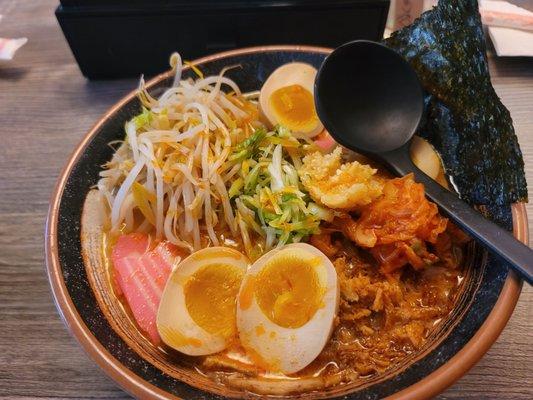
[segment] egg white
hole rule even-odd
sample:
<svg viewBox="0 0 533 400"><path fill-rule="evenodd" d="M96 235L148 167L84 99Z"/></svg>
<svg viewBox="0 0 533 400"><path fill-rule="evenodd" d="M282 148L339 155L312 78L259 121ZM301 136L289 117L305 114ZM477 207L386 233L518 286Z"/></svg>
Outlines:
<svg viewBox="0 0 533 400"><path fill-rule="evenodd" d="M318 249L310 245L302 243L288 245L271 251L256 261L250 268L241 285L241 293L246 286L247 281L261 271L268 261L284 252L301 252L320 257L321 263L316 269L320 284L325 290L322 300L323 307L319 308L309 321L299 328L286 328L278 325L272 321L263 313L254 295L250 307L243 310L240 303L240 292L237 298L237 326L241 343L248 352L252 350L269 366L272 371L288 374L294 373L306 367L317 357L324 347L332 333L335 317L338 311L339 297L339 286L335 269L330 260Z"/></svg>
<svg viewBox="0 0 533 400"><path fill-rule="evenodd" d="M187 355L196 356L212 354L224 350L228 344L225 338L219 335L215 335L206 331L193 320L188 311L185 301L184 287L189 278L195 274L200 268L213 263L229 264L241 269L244 273L248 266L248 259L241 253L228 247L210 247L194 253L181 262L172 272L165 287L159 307L156 321L159 334L165 344ZM173 331L184 338L193 339L196 345L190 344L178 344L173 340L169 330Z"/></svg>

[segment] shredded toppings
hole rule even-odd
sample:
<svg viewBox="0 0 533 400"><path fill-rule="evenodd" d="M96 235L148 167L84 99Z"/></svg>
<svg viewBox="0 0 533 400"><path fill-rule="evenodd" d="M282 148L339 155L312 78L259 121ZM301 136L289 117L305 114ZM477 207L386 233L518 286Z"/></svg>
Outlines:
<svg viewBox="0 0 533 400"><path fill-rule="evenodd" d="M226 70L222 70L219 76L212 76L196 80L181 80L182 64L178 54L172 56L171 63L175 71L174 85L156 99L147 92L142 77L139 86L139 98L143 106L143 112L125 124L126 138L102 173L97 187L105 196L111 210L111 220L112 230L126 232L155 230L156 239L165 238L174 244L192 251L197 250L206 245L204 237L213 245L219 245L220 237L215 233L215 228L237 234L238 226L227 190L231 184L240 160L230 158L234 146L262 126L257 120L257 104L243 97L238 86L231 80L223 76ZM228 87L233 93L227 94L222 91L223 86Z"/></svg>
<svg viewBox="0 0 533 400"><path fill-rule="evenodd" d="M459 273L458 269L453 269L436 266L417 272L407 269L401 276L390 276L386 280L370 258L363 253L342 245L334 261L341 288L341 298L338 324L330 341L317 361L325 362L333 359L341 370L353 370L357 376L363 377L382 372L395 365L404 357L422 346L428 335L434 328L435 321L447 315L453 307Z"/></svg>
<svg viewBox="0 0 533 400"><path fill-rule="evenodd" d="M223 237L240 238L248 255L254 259L270 248L292 242L297 242L309 235L317 232L321 220L332 220L332 213L311 201L300 182L297 170L302 164L301 158L311 145L304 140L295 138L289 130L279 127L269 133L259 121L256 102L243 96L238 86L224 75L226 68L217 76L204 77L197 67L191 66L200 79L181 80L182 64L178 54L171 56L171 64L175 70L174 85L157 99L148 93L141 77L138 95L144 111L125 124L126 138L102 173L98 187L107 199L111 212L112 231L126 233L134 231L149 232L154 231L156 239L165 239L178 246L194 251L206 246L222 244ZM223 85L231 90L231 95L222 91Z"/></svg>
<svg viewBox="0 0 533 400"><path fill-rule="evenodd" d="M436 205L426 199L423 185L415 182L411 174L404 177L388 180L384 185L382 197L362 209L360 217L356 221L349 217L340 218L338 222L346 236L362 247L369 248L374 257L379 261L384 272L391 272L409 263L416 269L435 263L439 258L426 250L426 242L436 244L438 236L446 230L448 220L440 216Z"/></svg>
<svg viewBox="0 0 533 400"><path fill-rule="evenodd" d="M297 139L286 129L279 127L272 132L257 131L242 144L236 147L235 152L230 158L243 159L235 181L229 191L230 197L235 197L237 216L244 244L248 254L253 259L275 246L280 246L287 243L298 242L311 234L318 233L320 220L333 220L332 212L310 201L300 182L296 167L301 165L301 156L307 146Z"/></svg>

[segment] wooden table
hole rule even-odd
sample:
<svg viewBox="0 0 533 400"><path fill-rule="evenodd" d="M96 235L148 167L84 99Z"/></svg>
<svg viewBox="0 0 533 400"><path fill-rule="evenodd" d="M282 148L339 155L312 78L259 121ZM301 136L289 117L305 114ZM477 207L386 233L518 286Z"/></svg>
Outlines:
<svg viewBox="0 0 533 400"><path fill-rule="evenodd" d="M80 73L53 15L57 0L0 0L0 13L5 17L0 26L0 36L28 36L29 42L11 63L0 65L0 398L129 398L90 361L64 327L54 306L45 273L43 241L44 227L49 198L59 172L79 140L106 109L137 84L134 80L87 82ZM533 290L526 286L509 324L497 342L481 361L463 378L438 398L458 398L533 399L533 314ZM510 109L523 150L529 182L533 182L533 59L491 60L491 68L494 84L505 105ZM528 207L531 233L533 231L533 204Z"/></svg>

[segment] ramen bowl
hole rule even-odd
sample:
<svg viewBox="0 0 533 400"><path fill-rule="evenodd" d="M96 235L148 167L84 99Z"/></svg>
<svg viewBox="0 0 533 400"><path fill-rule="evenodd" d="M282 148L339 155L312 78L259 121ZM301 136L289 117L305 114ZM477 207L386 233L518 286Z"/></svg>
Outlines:
<svg viewBox="0 0 533 400"><path fill-rule="evenodd" d="M161 351L150 345L139 332L128 313L115 298L104 263L101 242L98 236L102 222L96 209L90 204L84 207L86 196L98 180L102 165L111 158L113 151L107 143L124 138L123 124L141 110L135 91L131 92L108 111L85 136L70 158L58 181L50 206L46 229L47 270L57 308L67 327L92 359L127 392L138 398L159 399L200 398L204 399L235 398L249 398L255 395L219 384L197 371L187 357ZM479 246L472 244L467 250L464 280L451 313L437 325L422 347L385 372L350 383L335 385L316 391L301 393L292 397L312 399L324 398L365 399L389 398L398 399L421 399L436 395L460 377L479 360L497 338L511 315L520 293L521 282L506 266ZM244 92L256 91L276 68L290 62L305 62L318 68L331 49L301 46L269 46L230 51L202 58L193 62L206 74L218 74L223 67L239 64L241 68L228 71L228 76L234 80ZM503 220L519 240L527 243L527 219L524 204L515 204L498 210ZM169 70L147 82L147 90L156 95L172 84L173 74ZM82 240L86 245L91 251L82 251ZM186 66L184 76L193 76Z"/></svg>

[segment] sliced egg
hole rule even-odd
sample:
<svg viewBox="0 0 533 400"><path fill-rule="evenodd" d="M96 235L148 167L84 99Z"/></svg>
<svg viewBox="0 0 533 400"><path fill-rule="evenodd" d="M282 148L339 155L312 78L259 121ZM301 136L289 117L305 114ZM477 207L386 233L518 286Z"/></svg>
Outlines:
<svg viewBox="0 0 533 400"><path fill-rule="evenodd" d="M412 143L410 149L410 153L413 163L428 176L435 180L444 187L448 188L448 184L446 180L443 165L440 157L431 144L424 139L418 136L413 136Z"/></svg>
<svg viewBox="0 0 533 400"><path fill-rule="evenodd" d="M315 107L313 94L315 77L317 72L315 68L308 64L295 62L283 65L272 73L261 88L259 100L261 112L273 126L282 125L298 134L306 134L309 138L317 135L322 131L323 126L318 118Z"/></svg>
<svg viewBox="0 0 533 400"><path fill-rule="evenodd" d="M319 355L329 338L332 331L339 301L339 290L335 268L327 256L311 245L299 243L272 250L260 258L251 266L242 283L237 302L237 325L241 343L251 360L258 366L268 371L289 374L299 371L307 366Z"/></svg>
<svg viewBox="0 0 533 400"><path fill-rule="evenodd" d="M243 278L249 263L246 257L241 253L233 249L225 247L210 247L194 253L181 262L171 274L163 293L157 315L157 329L164 343L173 348L185 354L194 356L211 354L221 351L230 345L236 339L236 298Z"/></svg>

